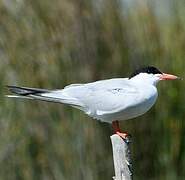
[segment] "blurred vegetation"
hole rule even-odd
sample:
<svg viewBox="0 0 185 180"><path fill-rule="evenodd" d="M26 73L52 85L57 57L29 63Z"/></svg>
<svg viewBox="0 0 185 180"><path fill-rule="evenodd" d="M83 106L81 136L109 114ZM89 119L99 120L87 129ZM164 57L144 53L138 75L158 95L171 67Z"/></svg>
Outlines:
<svg viewBox="0 0 185 180"><path fill-rule="evenodd" d="M42 0L35 1L30 0L0 0L0 7L0 131L0 179L7 180L55 180L63 179L72 180L80 179L95 180L110 179L114 175L110 137L112 131L110 125L93 120L77 110L62 105L35 101L8 99L3 98L7 92L4 86L8 84L52 89L63 88L66 84L89 82L101 79L128 76L136 67L146 65L154 65L163 71L168 72L184 77L185 61L185 2L177 0L164 0L160 1L150 0L131 1L125 0ZM185 123L183 119L185 115L185 105L184 80L174 82L162 82L158 85L159 93L159 98L154 108L141 117L121 123L123 129L132 134L133 138L132 148L134 172L134 179L167 180L179 180L185 178Z"/></svg>

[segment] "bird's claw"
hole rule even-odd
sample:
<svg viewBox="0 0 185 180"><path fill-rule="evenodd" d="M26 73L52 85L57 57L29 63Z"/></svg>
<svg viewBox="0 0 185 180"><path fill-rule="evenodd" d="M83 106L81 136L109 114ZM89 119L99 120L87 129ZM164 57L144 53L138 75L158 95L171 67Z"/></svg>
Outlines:
<svg viewBox="0 0 185 180"><path fill-rule="evenodd" d="M118 132L115 133L120 136L126 143L130 143L131 141L131 135L125 132L124 133Z"/></svg>

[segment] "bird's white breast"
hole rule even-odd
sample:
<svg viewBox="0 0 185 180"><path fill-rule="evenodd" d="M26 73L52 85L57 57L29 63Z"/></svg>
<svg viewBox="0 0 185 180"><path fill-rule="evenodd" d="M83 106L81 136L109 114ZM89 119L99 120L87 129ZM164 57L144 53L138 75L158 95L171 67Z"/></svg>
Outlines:
<svg viewBox="0 0 185 180"><path fill-rule="evenodd" d="M125 120L134 118L144 114L146 112L153 106L156 100L158 95L156 87L149 85L150 86L145 86L145 89L142 88L144 87L138 87L138 91L136 96L136 94L132 96L133 98L134 99L130 98L130 99L131 102L129 102L129 98L128 100L125 96L125 101L127 102L123 102L123 108L120 108L119 110L112 113L107 112L103 113L98 113L98 110L97 112L95 116L96 116L96 118L101 120L102 121L108 122L111 123L112 121L119 120ZM126 103L130 104L127 106L125 106ZM134 102L134 101L138 101L135 103L130 103L132 102ZM135 99L138 94L138 99Z"/></svg>

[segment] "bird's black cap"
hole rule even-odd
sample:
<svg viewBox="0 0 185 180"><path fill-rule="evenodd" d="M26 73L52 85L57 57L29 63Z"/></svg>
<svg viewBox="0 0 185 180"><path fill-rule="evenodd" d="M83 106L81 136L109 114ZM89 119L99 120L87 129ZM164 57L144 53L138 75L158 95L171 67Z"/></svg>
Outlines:
<svg viewBox="0 0 185 180"><path fill-rule="evenodd" d="M136 70L130 75L129 79L130 79L135 76L139 74L140 73L156 74L162 74L162 72L155 67L153 66L146 66L148 67L143 67Z"/></svg>

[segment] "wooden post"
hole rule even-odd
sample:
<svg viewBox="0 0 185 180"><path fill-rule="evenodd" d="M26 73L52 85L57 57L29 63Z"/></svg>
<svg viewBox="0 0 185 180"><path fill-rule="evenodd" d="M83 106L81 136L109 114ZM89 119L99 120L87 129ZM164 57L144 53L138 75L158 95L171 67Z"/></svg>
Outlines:
<svg viewBox="0 0 185 180"><path fill-rule="evenodd" d="M112 178L115 180L130 180L132 179L131 164L132 166L131 161L130 153L129 142L130 144L129 138L127 141L122 139L121 137L115 134L111 136L111 139L113 151L114 166L115 172L115 177Z"/></svg>

